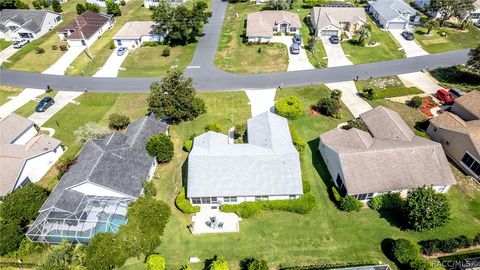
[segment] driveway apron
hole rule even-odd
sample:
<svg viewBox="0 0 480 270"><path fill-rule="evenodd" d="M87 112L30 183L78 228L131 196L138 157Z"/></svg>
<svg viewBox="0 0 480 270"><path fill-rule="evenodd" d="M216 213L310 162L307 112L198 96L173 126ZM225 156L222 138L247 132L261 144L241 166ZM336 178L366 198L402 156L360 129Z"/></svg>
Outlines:
<svg viewBox="0 0 480 270"><path fill-rule="evenodd" d="M344 66L353 65L353 64L346 56L340 44L333 44L330 42L328 37L321 37L322 42L328 59L328 67L333 67Z"/></svg>
<svg viewBox="0 0 480 270"><path fill-rule="evenodd" d="M115 49L109 57L106 62L99 71L98 71L92 76L95 77L117 77L118 75L118 71L124 61L128 55L130 51L131 50L126 50L126 51L122 56L118 56L117 54L117 50Z"/></svg>
<svg viewBox="0 0 480 270"><path fill-rule="evenodd" d="M292 36L273 36L270 41L274 43L281 43L286 45L288 53L289 61L287 71L294 71L314 69L313 65L310 62L303 44L299 46L300 50L299 54L292 54L289 47L293 44L293 40Z"/></svg>
<svg viewBox="0 0 480 270"><path fill-rule="evenodd" d="M396 29L392 30L389 30L392 35L399 44L400 44L404 51L407 58L413 57L417 56L428 55L428 52L427 52L414 40L409 41L404 38L401 34L404 30Z"/></svg>
<svg viewBox="0 0 480 270"><path fill-rule="evenodd" d="M70 47L68 51L63 54L55 63L42 73L45 74L61 75L65 75L65 72L72 62L83 52L84 48L82 47Z"/></svg>
<svg viewBox="0 0 480 270"><path fill-rule="evenodd" d="M10 45L10 46L1 51L0 52L0 64L1 64L7 60L10 57L18 51L17 49L13 48L13 45Z"/></svg>

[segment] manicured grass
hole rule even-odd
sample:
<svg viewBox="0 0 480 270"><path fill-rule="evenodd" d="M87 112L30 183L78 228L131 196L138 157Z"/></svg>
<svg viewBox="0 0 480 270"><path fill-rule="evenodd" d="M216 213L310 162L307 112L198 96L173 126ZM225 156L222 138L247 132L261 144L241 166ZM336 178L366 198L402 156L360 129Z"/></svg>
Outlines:
<svg viewBox="0 0 480 270"><path fill-rule="evenodd" d="M66 75L75 75L92 76L103 66L108 58L114 50L110 48L114 34L128 21L140 21L151 20L151 11L142 6L143 2L142 0L129 0L125 6L121 7L122 12L122 16L116 17L114 26L110 29L104 32L101 38L98 39L89 49L91 55L89 55L85 52L81 54L73 61L70 68L66 71Z"/></svg>
<svg viewBox="0 0 480 270"><path fill-rule="evenodd" d="M359 93L363 92L366 88L372 88L375 90L376 98L381 99L393 97L397 97L410 95L423 94L423 91L415 87L406 87L400 79L396 76L387 76L389 77L372 78L374 79L355 81L355 83Z"/></svg>
<svg viewBox="0 0 480 270"><path fill-rule="evenodd" d="M165 75L167 70L174 66L183 69L191 62L196 47L196 43L192 43L185 46L179 46L171 47L169 56L167 57L162 56L162 51L167 46L143 47L131 51L121 66L126 70L119 70L119 77L147 77L160 76Z"/></svg>
<svg viewBox="0 0 480 270"><path fill-rule="evenodd" d="M473 73L464 67L462 66L455 66L457 67L439 68L431 71L432 76L436 79L443 85L447 88L458 88L465 91L480 90L480 74Z"/></svg>
<svg viewBox="0 0 480 270"><path fill-rule="evenodd" d="M77 15L75 7L78 2L83 2L79 0L70 0L62 4L63 13L62 11L62 23L52 30L40 38L31 42L19 50L12 56L8 59L10 62L3 63L4 68L8 69L37 72L41 72L47 69L53 64L65 53L59 50L51 50L52 45L57 45L62 44L57 34L57 30L72 20ZM36 54L33 49L38 46L46 50L44 54Z"/></svg>
<svg viewBox="0 0 480 270"><path fill-rule="evenodd" d="M13 97L18 95L23 89L19 88L2 85L0 85L0 106L4 104L10 100L9 96L10 97Z"/></svg>
<svg viewBox="0 0 480 270"><path fill-rule="evenodd" d="M11 42L7 41L4 39L0 39L0 51L1 51L10 46L11 44Z"/></svg>
<svg viewBox="0 0 480 270"><path fill-rule="evenodd" d="M234 73L262 73L286 71L288 66L288 54L286 46L281 44L272 44L248 45L243 42L246 28L246 22L247 14L259 11L261 10L261 5L257 5L253 2L247 1L248 2L229 3L225 17L215 59L215 63L220 69Z"/></svg>
<svg viewBox="0 0 480 270"><path fill-rule="evenodd" d="M480 30L473 26L472 26L465 30L460 30L452 28L447 27L439 28L435 28L431 31L430 36L426 36L427 29L422 27L415 27L416 30L415 35L415 39L427 52L431 53L435 53L469 48L473 48L477 47L480 43ZM442 32L448 33L446 37L442 37L438 34Z"/></svg>
<svg viewBox="0 0 480 270"><path fill-rule="evenodd" d="M403 51L399 50L400 46L393 38L389 32L383 31L367 16L368 22L372 26L371 35L371 41L380 42L380 46L370 47L364 47L353 44L351 41L347 41L341 42L342 47L345 53L350 60L355 64L384 61L402 58L406 57Z"/></svg>
<svg viewBox="0 0 480 270"><path fill-rule="evenodd" d="M21 107L16 110L15 113L21 116L29 118L27 117L31 116L35 111L35 107L37 106L38 102L37 100L40 100L44 98L45 97L49 96L54 98L57 93L57 91L53 91L51 92L42 94L36 98L36 100L30 100L30 101L25 104Z"/></svg>

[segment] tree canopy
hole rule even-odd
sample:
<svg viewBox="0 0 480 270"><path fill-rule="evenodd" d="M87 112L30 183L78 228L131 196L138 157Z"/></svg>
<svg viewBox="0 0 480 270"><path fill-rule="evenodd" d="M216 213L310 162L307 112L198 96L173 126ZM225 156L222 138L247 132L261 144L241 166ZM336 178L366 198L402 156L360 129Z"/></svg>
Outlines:
<svg viewBox="0 0 480 270"><path fill-rule="evenodd" d="M127 249L127 246L129 244L116 234L110 233L101 233L95 235L90 241L88 245L85 248L85 266L90 270L109 270L121 267L130 256L131 255L124 251Z"/></svg>
<svg viewBox="0 0 480 270"><path fill-rule="evenodd" d="M415 230L420 231L429 230L444 225L449 220L450 212L450 208L445 195L440 193L436 193L434 189L430 188L418 188L409 192L405 203L405 213L409 227Z"/></svg>
<svg viewBox="0 0 480 270"><path fill-rule="evenodd" d="M426 8L431 11L436 12L441 16L439 18L440 22L440 26L444 25L446 21L455 16L463 19L467 15L469 11L474 9L474 5L475 0L431 0L429 6Z"/></svg>
<svg viewBox="0 0 480 270"><path fill-rule="evenodd" d="M174 153L174 146L172 140L166 134L161 133L156 136L149 137L146 143L146 149L149 155L155 157L157 161L163 163L171 161Z"/></svg>
<svg viewBox="0 0 480 270"><path fill-rule="evenodd" d="M46 190L42 187L38 185L34 184L29 184L21 188L16 190L8 194L0 205L0 219L15 222L23 228L28 222L32 220L38 215L38 211L47 198L48 194Z"/></svg>
<svg viewBox="0 0 480 270"><path fill-rule="evenodd" d="M195 118L206 111L204 101L196 96L196 92L191 78L186 78L181 70L177 69L173 69L168 71L166 76L162 78L162 82L153 82L150 88L151 92L148 99L149 113L154 113L157 118L164 118L169 120L174 123L191 120Z"/></svg>
<svg viewBox="0 0 480 270"><path fill-rule="evenodd" d="M480 46L476 48L470 50L469 55L469 59L467 62L467 66L468 66L475 71L475 72L480 73Z"/></svg>
<svg viewBox="0 0 480 270"><path fill-rule="evenodd" d="M114 17L121 16L122 14L122 13L118 4L117 4L112 0L106 0L105 2L107 9L107 14L113 15Z"/></svg>
<svg viewBox="0 0 480 270"><path fill-rule="evenodd" d="M290 9L291 1L289 0L268 0L266 3L266 8L272 10L285 10Z"/></svg>

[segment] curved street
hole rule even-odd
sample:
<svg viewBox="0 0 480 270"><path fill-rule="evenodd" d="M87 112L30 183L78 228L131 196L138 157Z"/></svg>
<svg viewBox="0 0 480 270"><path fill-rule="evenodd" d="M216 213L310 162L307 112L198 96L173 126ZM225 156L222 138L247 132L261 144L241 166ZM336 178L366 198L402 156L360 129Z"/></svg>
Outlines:
<svg viewBox="0 0 480 270"><path fill-rule="evenodd" d="M389 61L311 70L258 74L234 74L221 71L214 64L214 59L227 6L227 1L214 0L212 6L212 16L205 26L204 34L200 39L190 66L185 71L186 75L193 78L197 91L216 91L250 89L260 89L326 83L333 83L351 80L355 78L364 79L375 77L389 76L420 71L426 67L431 69L452 66L467 63L469 50L460 50ZM26 88L37 88L44 89L48 85L55 89L61 89L67 91L86 91L123 92L142 92L149 91L150 84L161 78L118 78L82 77L54 75L8 70L0 70L0 84Z"/></svg>

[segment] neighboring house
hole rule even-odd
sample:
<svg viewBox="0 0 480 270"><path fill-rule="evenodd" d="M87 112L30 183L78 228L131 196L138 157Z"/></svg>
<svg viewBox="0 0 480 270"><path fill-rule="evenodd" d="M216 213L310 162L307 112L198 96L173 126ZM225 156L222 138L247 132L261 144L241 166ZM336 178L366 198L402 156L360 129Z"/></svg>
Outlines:
<svg viewBox="0 0 480 270"><path fill-rule="evenodd" d="M216 206L222 204L235 204L247 201L265 200L298 199L303 193L299 154L292 142L288 124L286 119L270 112L266 112L247 120L247 127L248 144L229 144L229 136L211 131L195 137L193 147L188 159L188 172L187 197L193 205L199 205Z"/></svg>
<svg viewBox="0 0 480 270"><path fill-rule="evenodd" d="M438 15L436 11L429 11L430 0L415 0L415 5L424 10L429 10L428 14L429 16L436 18L440 18L439 13ZM473 22L475 22L479 21L480 17L480 0L476 0L474 3L474 10L470 11L465 15L468 15Z"/></svg>
<svg viewBox="0 0 480 270"><path fill-rule="evenodd" d="M87 0L88 3L100 5L98 6L102 7L106 7L106 4L105 0ZM115 3L120 5L121 1L122 0L114 0L114 4ZM125 0L125 2L128 2L128 0Z"/></svg>
<svg viewBox="0 0 480 270"><path fill-rule="evenodd" d="M31 120L12 113L4 119L0 121L0 197L4 196L8 193L29 183L34 183L39 181L64 152L59 140L53 138L46 135L38 135L37 128Z"/></svg>
<svg viewBox="0 0 480 270"><path fill-rule="evenodd" d="M427 186L431 186L438 192L447 192L455 180L444 152L440 144L417 136L396 112L381 106L359 115L368 128L368 132L353 128L349 130L337 128L321 135L319 149L322 156L335 184L341 191L362 201L368 200L377 195L392 192L400 192L404 197L409 189Z"/></svg>
<svg viewBox="0 0 480 270"><path fill-rule="evenodd" d="M127 220L126 215L128 204L143 194L143 183L152 178L157 164L156 159L148 155L145 146L146 141L150 136L166 132L168 126L150 115L130 124L124 134L115 132L100 140L88 140L79 153L76 161L64 175L39 211L39 215L26 234L29 239L34 242L51 243L59 243L63 240L78 243L87 243L95 234L109 232L113 233L118 232L119 226L125 224Z"/></svg>
<svg viewBox="0 0 480 270"><path fill-rule="evenodd" d="M69 23L62 27L58 32L59 38L68 42L69 46L75 47L84 46L89 47L107 30L113 25L114 21L113 16L101 13L97 13L90 11L86 11L78 16L73 20Z"/></svg>
<svg viewBox="0 0 480 270"><path fill-rule="evenodd" d="M340 36L343 31L350 35L358 29L359 27L367 22L364 8L350 7L343 7L316 7L312 8L310 17L312 25L314 28L317 37L322 36L330 36L335 35Z"/></svg>
<svg viewBox="0 0 480 270"><path fill-rule="evenodd" d="M134 21L132 22L128 22L114 35L112 39L114 40L116 46L119 47L135 48L139 47L146 41L153 41L162 42L165 36L155 33L156 29L156 24L152 21Z"/></svg>
<svg viewBox="0 0 480 270"><path fill-rule="evenodd" d="M475 178L480 179L480 91L473 91L456 100L451 112L445 112L430 120L430 124L427 130L428 135L435 141L441 143L445 151L452 160L460 166L467 172Z"/></svg>
<svg viewBox="0 0 480 270"><path fill-rule="evenodd" d="M288 35L298 34L301 27L301 22L298 14L285 11L261 11L259 12L251 13L247 15L247 20L246 35L248 42L269 42L272 37L277 34Z"/></svg>
<svg viewBox="0 0 480 270"><path fill-rule="evenodd" d="M147 8L151 8L159 5L160 1L161 0L144 0L144 7ZM178 5L183 3L186 1L184 0L169 0L170 3L174 5Z"/></svg>
<svg viewBox="0 0 480 270"><path fill-rule="evenodd" d="M22 38L33 40L39 38L59 24L62 20L61 14L45 10L12 9L4 9L0 11L0 38L10 41Z"/></svg>
<svg viewBox="0 0 480 270"><path fill-rule="evenodd" d="M420 17L419 13L408 4L401 0L378 0L370 2L369 3L368 11L371 15L372 19L374 19L379 25L385 29L406 29L410 24L414 24L420 22Z"/></svg>

